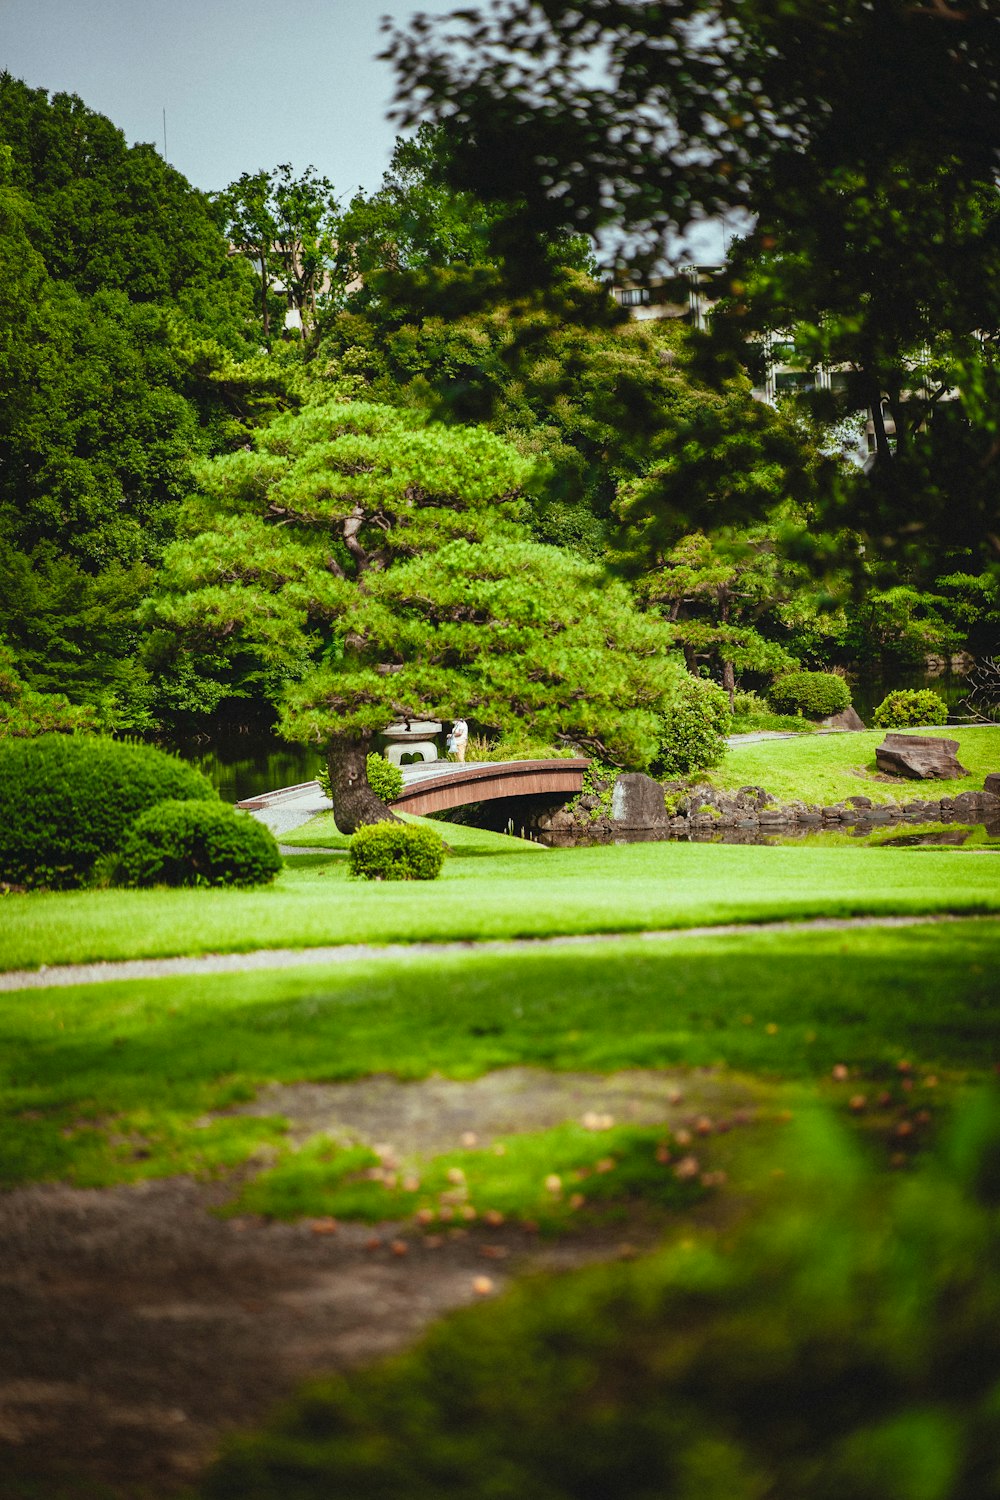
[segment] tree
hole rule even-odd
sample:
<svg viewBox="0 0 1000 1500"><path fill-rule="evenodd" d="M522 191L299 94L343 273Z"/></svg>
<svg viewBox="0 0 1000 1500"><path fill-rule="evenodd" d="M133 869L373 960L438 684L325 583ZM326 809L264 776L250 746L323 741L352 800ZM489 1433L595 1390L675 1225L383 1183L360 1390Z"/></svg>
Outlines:
<svg viewBox="0 0 1000 1500"><path fill-rule="evenodd" d="M201 650L254 660L258 670L283 669L281 733L326 748L336 822L344 833L389 815L367 784L365 762L377 732L399 717L469 718L500 730L526 720L538 736L589 748L618 763L648 765L658 749L658 716L679 670L668 657L669 633L661 622L636 612L623 585L605 583L601 570L559 550L533 543L523 524L532 465L499 437L481 428L448 429L386 407L331 401L279 419L257 435L254 450L214 460L201 470L201 496L188 507L187 539L167 552L160 594L147 608L162 658L190 660Z"/></svg>
<svg viewBox="0 0 1000 1500"><path fill-rule="evenodd" d="M768 622L775 634L774 608L805 585L803 578L797 576L776 545L776 527L762 525L731 533L692 533L685 537L664 556L662 566L644 575L638 586L639 595L673 624L676 641L683 649L689 672L697 674L699 658L715 660L732 711L738 675L746 671L768 675L792 670L800 664L784 645L766 635L761 627Z"/></svg>
<svg viewBox="0 0 1000 1500"><path fill-rule="evenodd" d="M120 291L132 302L172 304L199 336L215 338L235 351L243 349L250 307L245 267L229 255L216 210L207 195L196 190L147 143L128 147L120 130L73 95L31 89L7 73L0 73L0 141L11 148L13 185L32 203L30 239L52 279L68 283L85 298L99 291Z"/></svg>
<svg viewBox="0 0 1000 1500"><path fill-rule="evenodd" d="M397 138L391 160L378 189L367 197L359 190L345 210L337 226L337 257L343 285L355 284L359 291L381 273L479 265L489 261L488 233L491 214L480 198L456 191L447 181L448 142L444 131L424 123L412 138Z"/></svg>
<svg viewBox="0 0 1000 1500"><path fill-rule="evenodd" d="M270 171L247 172L216 197L232 246L253 262L257 273L259 305L265 347L270 348L272 315L279 284L298 320L304 342L310 339L333 260L337 217L332 184L311 165L297 178L290 164L281 164Z"/></svg>
<svg viewBox="0 0 1000 1500"><path fill-rule="evenodd" d="M931 554L945 542L1000 560L995 514L996 468L1000 455L995 348L1000 334L996 171L1000 142L1000 16L988 0L795 0L674 0L670 3L507 0L486 16L465 12L436 27L425 19L390 42L409 116L446 121L456 145L449 169L456 186L506 206L494 221L493 239L507 247L510 274L524 283L545 275L539 240L570 224L641 267L677 258L691 229L723 214L748 232L721 281L729 304L712 328L739 343L751 327L789 318L809 347L847 365L874 423L877 459L868 475L830 481L829 497L839 525L850 519L882 548ZM914 402L913 362L926 335L934 336L926 399ZM883 402L896 408L897 441L883 425Z"/></svg>

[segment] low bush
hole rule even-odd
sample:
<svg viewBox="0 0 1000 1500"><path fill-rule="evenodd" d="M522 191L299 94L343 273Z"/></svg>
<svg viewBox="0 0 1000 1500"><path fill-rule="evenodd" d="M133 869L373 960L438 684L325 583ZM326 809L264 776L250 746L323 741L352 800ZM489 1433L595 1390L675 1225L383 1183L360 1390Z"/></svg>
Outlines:
<svg viewBox="0 0 1000 1500"><path fill-rule="evenodd" d="M401 795L404 783L401 770L378 752L371 752L366 759L366 772L369 785L377 797L388 804L393 802ZM329 772L325 766L318 773L316 778L321 789L328 798L331 794L331 788Z"/></svg>
<svg viewBox="0 0 1000 1500"><path fill-rule="evenodd" d="M218 800L212 784L198 771L160 749L88 735L48 734L35 738L0 740L0 881L28 887L71 888L85 884L97 859L117 849L135 818L152 805L165 800Z"/></svg>
<svg viewBox="0 0 1000 1500"><path fill-rule="evenodd" d="M844 679L833 673L802 671L786 675L772 684L768 691L768 701L778 713L800 714L810 718L822 718L834 715L849 707L851 702L849 689Z"/></svg>
<svg viewBox="0 0 1000 1500"><path fill-rule="evenodd" d="M874 711L872 722L874 726L881 728L895 728L919 725L943 725L947 719L947 705L939 695L928 689L920 690L908 689L890 692Z"/></svg>
<svg viewBox="0 0 1000 1500"><path fill-rule="evenodd" d="M726 752L725 736L730 732L731 719L727 695L713 682L686 675L678 681L673 699L661 718L661 736L659 752L653 764L654 774L664 777L679 777L706 770L718 764Z"/></svg>
<svg viewBox="0 0 1000 1500"><path fill-rule="evenodd" d="M118 882L127 886L254 886L270 883L283 864L273 835L261 822L218 801L168 800L152 807L136 819L121 850L117 873Z"/></svg>
<svg viewBox="0 0 1000 1500"><path fill-rule="evenodd" d="M546 741L533 737L528 727L523 725L510 728L498 736L491 738L487 735L470 735L466 751L466 761L494 763L520 760L568 758L580 755L581 751L570 745L553 745Z"/></svg>
<svg viewBox="0 0 1000 1500"><path fill-rule="evenodd" d="M729 733L738 734L766 731L807 731L809 727L800 717L775 712L753 689L735 692L732 718Z"/></svg>
<svg viewBox="0 0 1000 1500"><path fill-rule="evenodd" d="M444 847L442 839L434 830L424 826L385 822L360 827L352 836L349 848L349 875L371 880L432 880L440 874L444 859Z"/></svg>

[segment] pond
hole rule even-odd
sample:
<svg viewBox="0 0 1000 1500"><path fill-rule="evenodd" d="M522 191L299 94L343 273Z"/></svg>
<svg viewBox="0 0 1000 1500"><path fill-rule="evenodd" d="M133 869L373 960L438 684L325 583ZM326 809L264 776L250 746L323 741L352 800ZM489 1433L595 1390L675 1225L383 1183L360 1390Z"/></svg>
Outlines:
<svg viewBox="0 0 1000 1500"><path fill-rule="evenodd" d="M323 756L310 747L288 743L257 729L242 729L236 726L175 739L167 746L200 769L218 790L224 801L232 803L273 790L313 780L323 764Z"/></svg>
<svg viewBox="0 0 1000 1500"><path fill-rule="evenodd" d="M859 823L850 828L800 829L790 825L779 832L729 828L725 829L699 828L679 833L672 830L632 830L603 837L576 836L560 832L532 833L533 840L549 847L566 848L613 843L622 844L669 841L764 846L858 847L956 849L979 852L1000 852L1000 825L895 824L891 826Z"/></svg>

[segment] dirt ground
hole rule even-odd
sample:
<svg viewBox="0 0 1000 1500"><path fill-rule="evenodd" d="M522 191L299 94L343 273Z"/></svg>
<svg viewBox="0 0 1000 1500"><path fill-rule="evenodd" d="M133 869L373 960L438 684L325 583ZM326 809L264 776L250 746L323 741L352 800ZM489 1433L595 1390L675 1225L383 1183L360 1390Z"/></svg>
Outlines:
<svg viewBox="0 0 1000 1500"><path fill-rule="evenodd" d="M469 1226L427 1236L412 1223L376 1226L222 1218L211 1212L233 1197L233 1182L202 1184L178 1177L102 1191L43 1185L0 1195L0 1494L89 1498L102 1483L123 1500L174 1495L196 1479L226 1433L254 1424L306 1377L349 1368L403 1347L440 1315L503 1288L511 1276L635 1253L663 1232L640 1220L550 1243L520 1226ZM754 1102L740 1086L705 1072L684 1080L659 1072L628 1072L606 1077L509 1069L468 1083L432 1078L415 1084L380 1077L350 1084L274 1086L243 1111L285 1115L299 1139L324 1129L342 1137L390 1147L405 1159L456 1149L470 1130L484 1146L496 1135L543 1129L591 1110L609 1112L620 1122L679 1124L700 1113L753 1120Z"/></svg>

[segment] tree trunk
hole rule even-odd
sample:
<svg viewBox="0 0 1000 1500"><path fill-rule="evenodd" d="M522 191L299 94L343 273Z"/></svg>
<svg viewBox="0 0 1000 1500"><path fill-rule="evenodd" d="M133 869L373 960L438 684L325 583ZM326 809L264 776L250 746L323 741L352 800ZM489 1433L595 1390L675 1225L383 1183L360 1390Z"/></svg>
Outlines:
<svg viewBox="0 0 1000 1500"><path fill-rule="evenodd" d="M735 694L735 675L733 661L723 658L722 663L722 686L729 699L730 712L734 712Z"/></svg>
<svg viewBox="0 0 1000 1500"><path fill-rule="evenodd" d="M262 245L261 250L261 307L263 331L263 337L266 350L270 352L271 345L270 334L270 324L268 300L268 277L266 253Z"/></svg>
<svg viewBox="0 0 1000 1500"><path fill-rule="evenodd" d="M353 834L360 826L380 822L396 822L400 821L374 793L367 780L366 759L373 747L371 735L353 737L336 737L330 743L327 760L330 780L334 819L339 832L345 835Z"/></svg>
<svg viewBox="0 0 1000 1500"><path fill-rule="evenodd" d="M722 671L722 685L728 696L730 712L734 712L735 696L735 675L733 661L723 656L721 661ZM724 584L717 589L717 602L719 613L720 625L728 626L730 619L731 596L729 587Z"/></svg>

